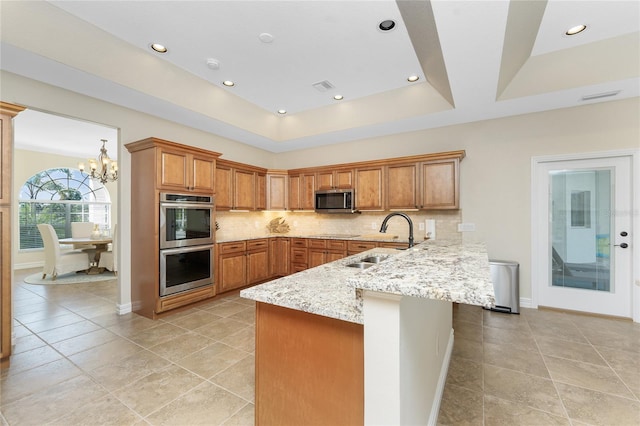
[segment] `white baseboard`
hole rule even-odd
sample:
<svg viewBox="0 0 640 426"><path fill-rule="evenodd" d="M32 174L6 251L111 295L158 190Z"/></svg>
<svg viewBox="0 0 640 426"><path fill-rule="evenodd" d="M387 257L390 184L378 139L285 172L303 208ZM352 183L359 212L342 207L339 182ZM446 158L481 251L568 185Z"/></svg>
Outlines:
<svg viewBox="0 0 640 426"><path fill-rule="evenodd" d="M520 307L529 308L536 308L538 307L534 306L531 298L520 298Z"/></svg>
<svg viewBox="0 0 640 426"><path fill-rule="evenodd" d="M428 425L436 425L439 413L441 401L443 396L447 376L454 343L454 331L452 328L444 359L441 368L437 385L434 399L432 404L431 411L428 422Z"/></svg>
<svg viewBox="0 0 640 426"><path fill-rule="evenodd" d="M131 303L128 303L124 304L116 304L116 311L118 315L123 315L132 312L132 305Z"/></svg>

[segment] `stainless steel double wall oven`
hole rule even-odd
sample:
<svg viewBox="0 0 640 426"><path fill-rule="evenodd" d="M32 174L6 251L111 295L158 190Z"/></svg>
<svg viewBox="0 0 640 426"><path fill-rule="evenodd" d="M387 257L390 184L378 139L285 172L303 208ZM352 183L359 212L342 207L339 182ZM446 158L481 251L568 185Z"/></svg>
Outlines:
<svg viewBox="0 0 640 426"><path fill-rule="evenodd" d="M160 296L165 296L203 286L213 284L214 280L215 204L213 196L186 194L160 193L160 227L159 231L160 243Z"/></svg>

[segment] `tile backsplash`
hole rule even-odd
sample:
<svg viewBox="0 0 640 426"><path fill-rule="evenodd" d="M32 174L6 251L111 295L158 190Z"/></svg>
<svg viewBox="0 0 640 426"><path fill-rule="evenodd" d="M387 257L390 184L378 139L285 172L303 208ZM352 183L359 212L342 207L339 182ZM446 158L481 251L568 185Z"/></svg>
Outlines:
<svg viewBox="0 0 640 426"><path fill-rule="evenodd" d="M314 212L298 212L266 211L264 212L216 212L216 220L221 228L216 232L217 241L254 238L277 235L292 236L305 236L317 234L341 234L378 235L381 224L383 220L389 212L364 212L360 214L318 214ZM414 238L416 242L424 241L426 230L420 230L420 223L426 228L425 221L429 219L435 220L436 226L436 239L456 240L462 241L461 233L457 231L457 224L461 222L461 210L453 211L411 211L405 212L411 219L414 225ZM387 234L396 235L405 241L408 237L408 226L406 220L401 217L393 217L388 222ZM276 234L270 233L268 226L271 220L282 217L289 226L290 232L283 234Z"/></svg>

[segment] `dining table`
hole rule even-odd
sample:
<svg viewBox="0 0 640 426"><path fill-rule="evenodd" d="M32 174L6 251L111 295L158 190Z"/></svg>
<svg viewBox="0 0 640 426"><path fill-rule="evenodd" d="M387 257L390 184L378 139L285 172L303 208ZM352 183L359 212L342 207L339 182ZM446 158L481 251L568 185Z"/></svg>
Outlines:
<svg viewBox="0 0 640 426"><path fill-rule="evenodd" d="M95 265L90 267L87 271L88 274L99 274L104 272L105 268L99 268L98 266L100 258L102 252L107 251L108 244L112 243L112 237L106 237L94 238L88 237L73 237L69 238L65 238L59 239L59 245L72 245L75 247L79 247L86 246L87 248L91 248L95 247L95 252L93 262Z"/></svg>

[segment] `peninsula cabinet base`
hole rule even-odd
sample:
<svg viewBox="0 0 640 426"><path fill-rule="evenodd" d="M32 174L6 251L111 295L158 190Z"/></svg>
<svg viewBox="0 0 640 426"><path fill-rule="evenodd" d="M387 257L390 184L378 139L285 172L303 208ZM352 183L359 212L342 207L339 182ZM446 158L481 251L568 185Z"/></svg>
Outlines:
<svg viewBox="0 0 640 426"><path fill-rule="evenodd" d="M256 310L256 372L255 425L364 425L364 347L363 326L357 324L258 302Z"/></svg>

